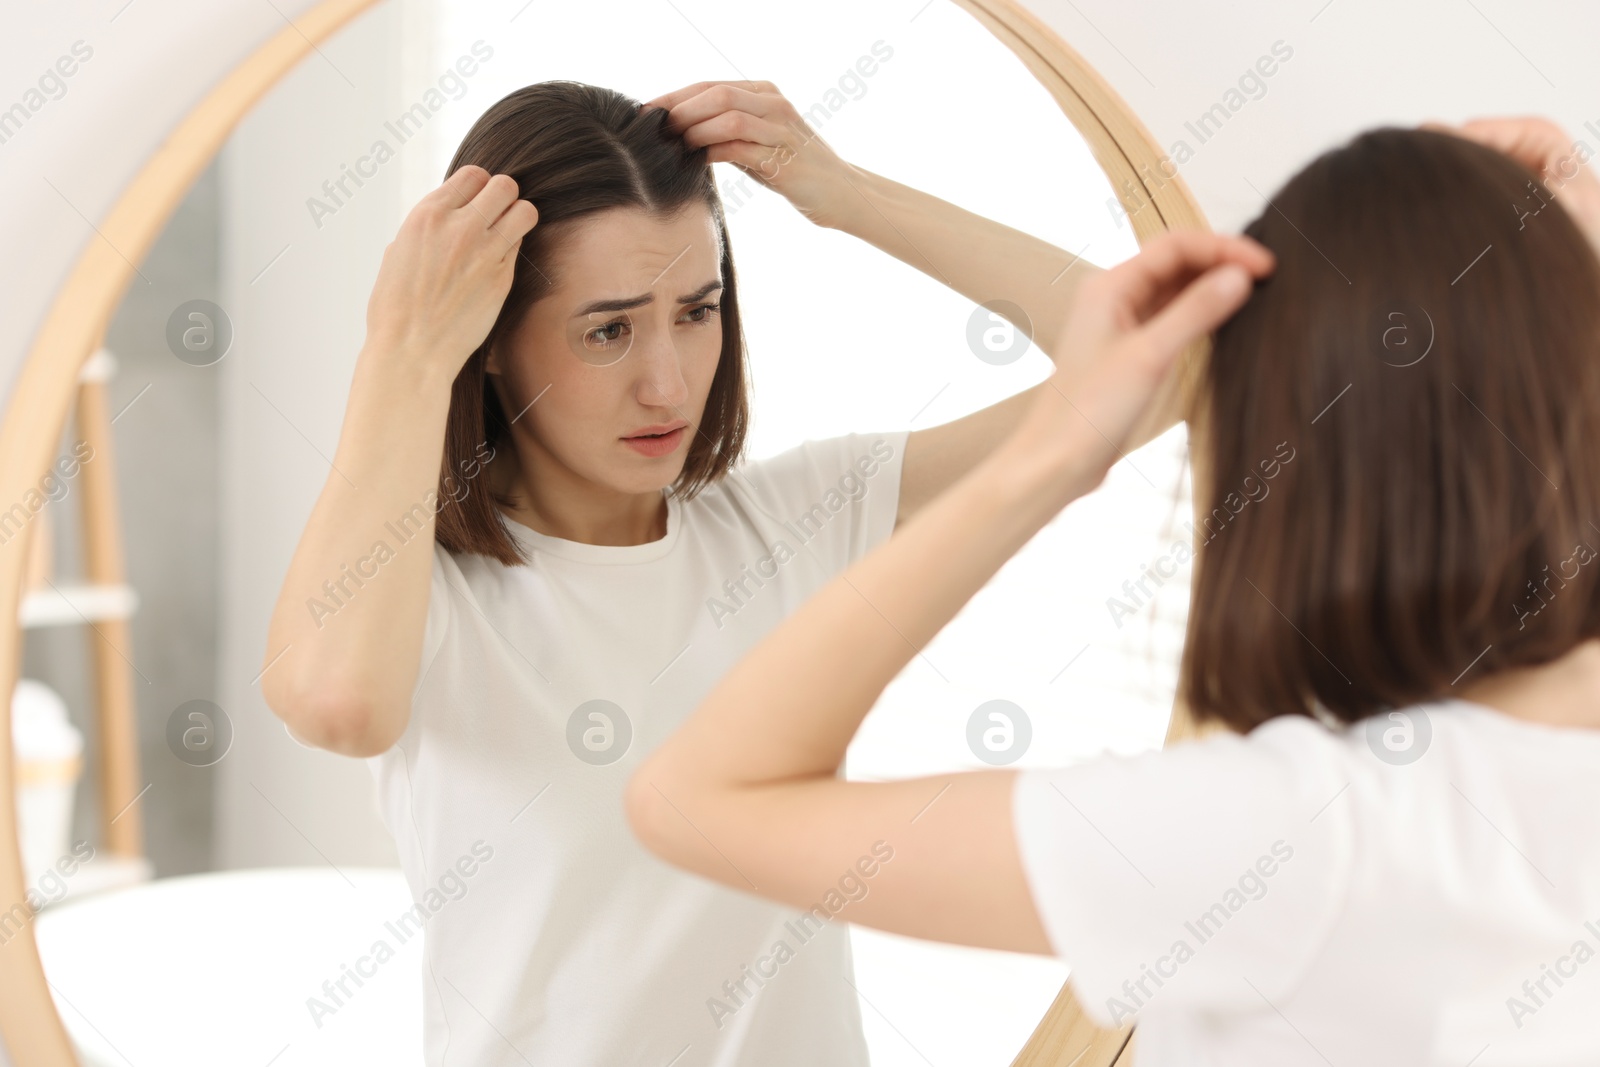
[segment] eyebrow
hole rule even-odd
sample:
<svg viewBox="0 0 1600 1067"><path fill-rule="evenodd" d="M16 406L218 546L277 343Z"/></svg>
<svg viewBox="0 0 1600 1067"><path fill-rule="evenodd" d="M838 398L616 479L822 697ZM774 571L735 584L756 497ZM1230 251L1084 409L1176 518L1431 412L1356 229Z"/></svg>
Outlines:
<svg viewBox="0 0 1600 1067"><path fill-rule="evenodd" d="M635 297L600 300L583 306L574 313L573 318L587 317L596 314L627 310L647 305L653 302L653 294L646 293ZM686 304L701 300L714 291L723 288L723 281L718 278L710 281L694 292L677 298L679 303Z"/></svg>

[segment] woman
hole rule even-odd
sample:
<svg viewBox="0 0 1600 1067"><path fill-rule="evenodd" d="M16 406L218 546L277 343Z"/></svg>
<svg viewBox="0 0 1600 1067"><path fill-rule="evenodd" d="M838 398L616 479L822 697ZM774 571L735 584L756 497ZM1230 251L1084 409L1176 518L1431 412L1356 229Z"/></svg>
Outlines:
<svg viewBox="0 0 1600 1067"><path fill-rule="evenodd" d="M688 869L816 914L930 939L1065 957L1085 1006L1106 1026L1141 1020L1136 1064L1562 1065L1600 1062L1600 760L1600 511L1600 185L1553 125L1513 120L1469 124L1463 131L1379 129L1314 160L1245 231L1257 250L1244 266L1215 264L1223 240L1172 234L1082 287L1063 342L1084 361L1060 367L1014 434L880 547L817 594L737 664L629 783L629 818L649 847ZM986 580L1061 508L1099 483L1185 344L1218 327L1194 427L1197 509L1218 522L1199 550L1180 694L1199 717L1237 729L1162 751L1059 770L987 771L882 783L846 783L835 776L856 727L886 685Z"/></svg>
<svg viewBox="0 0 1600 1067"><path fill-rule="evenodd" d="M865 1064L844 928L826 929L770 983L757 972L789 912L670 869L633 842L621 805L626 776L767 629L989 453L1028 403L1021 395L941 427L813 441L763 463L739 463L748 418L737 279L709 162L739 164L818 223L860 236L980 301L1003 297L1029 311L1034 342L1062 362L1063 297L1093 269L1054 247L842 162L769 83L699 83L650 103L575 82L547 82L518 90L488 109L463 140L443 185L416 206L382 259L335 463L294 555L271 623L263 694L296 738L369 761L417 906L402 932L427 928L425 1037L429 1064ZM1146 438L1176 420L1171 410L1152 420ZM311 1006L319 1022L337 1003Z"/></svg>

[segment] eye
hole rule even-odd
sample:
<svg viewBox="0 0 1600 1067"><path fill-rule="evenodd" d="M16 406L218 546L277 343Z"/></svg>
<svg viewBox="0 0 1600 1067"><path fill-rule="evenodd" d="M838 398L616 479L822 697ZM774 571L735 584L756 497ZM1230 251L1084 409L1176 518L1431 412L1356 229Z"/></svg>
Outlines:
<svg viewBox="0 0 1600 1067"><path fill-rule="evenodd" d="M694 307L685 313L691 322L698 324L709 322L712 315L720 312L720 304L714 303L708 303Z"/></svg>
<svg viewBox="0 0 1600 1067"><path fill-rule="evenodd" d="M619 318L588 330L583 334L583 344L588 348L604 348L621 338L630 327L627 320Z"/></svg>

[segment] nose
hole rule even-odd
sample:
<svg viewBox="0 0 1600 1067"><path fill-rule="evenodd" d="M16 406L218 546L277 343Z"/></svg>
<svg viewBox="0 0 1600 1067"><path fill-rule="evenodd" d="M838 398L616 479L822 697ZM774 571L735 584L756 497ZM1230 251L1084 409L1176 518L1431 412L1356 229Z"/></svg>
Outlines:
<svg viewBox="0 0 1600 1067"><path fill-rule="evenodd" d="M656 332L642 344L637 344L631 354L638 357L635 365L638 376L636 387L637 400L646 407L680 407L688 400L688 387L682 372L680 354L669 332Z"/></svg>

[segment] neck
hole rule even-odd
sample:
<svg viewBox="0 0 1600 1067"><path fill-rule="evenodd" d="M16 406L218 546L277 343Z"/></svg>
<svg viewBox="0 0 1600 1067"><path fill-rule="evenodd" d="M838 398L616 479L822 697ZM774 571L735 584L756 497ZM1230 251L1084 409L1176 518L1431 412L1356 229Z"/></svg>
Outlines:
<svg viewBox="0 0 1600 1067"><path fill-rule="evenodd" d="M512 448L502 449L490 466L489 475L496 494L513 502L503 509L509 517L538 532L566 540L594 545L627 546L649 543L666 536L667 502L659 490L632 493L601 485L574 472L535 442L516 434Z"/></svg>
<svg viewBox="0 0 1600 1067"><path fill-rule="evenodd" d="M1491 708L1518 719L1561 727L1600 729L1600 640L1589 640L1580 644L1556 660L1534 667L1516 668L1500 671L1462 688L1462 698Z"/></svg>

